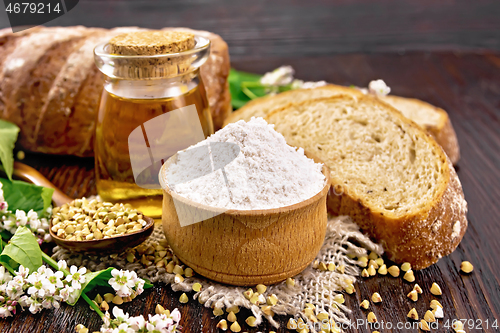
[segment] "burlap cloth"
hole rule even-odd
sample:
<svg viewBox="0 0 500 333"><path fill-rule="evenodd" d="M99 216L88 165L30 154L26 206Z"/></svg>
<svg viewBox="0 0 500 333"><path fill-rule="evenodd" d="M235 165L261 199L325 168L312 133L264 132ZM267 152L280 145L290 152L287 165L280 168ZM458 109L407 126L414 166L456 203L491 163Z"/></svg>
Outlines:
<svg viewBox="0 0 500 333"><path fill-rule="evenodd" d="M295 281L295 287L288 287L284 282L268 287L264 296L275 294L280 301L271 309L275 314L292 316L297 319L301 317L307 323L307 318L303 312L306 303L312 303L316 308L316 313L325 312L337 322L347 322L346 313L351 312L347 307L334 301L335 295L339 294L347 284L346 280L355 281L360 272L356 259L349 258L348 254L358 257L364 255L369 251L373 251L380 255L384 252L381 246L372 242L368 237L361 233L358 226L347 216L329 218L324 244L316 259L327 264L332 262L338 267L343 264L346 268L343 274L338 271L322 271L313 267L312 263L302 272L294 277ZM126 252L116 255L99 256L87 254L75 254L63 248L56 246L52 257L57 260L65 259L69 265L84 266L91 271L101 270L111 266L121 269L134 270L141 277L149 280L154 283L160 281L166 283L175 291L192 292L192 284L199 283L203 286L200 292L194 293L193 297L208 308L225 308L236 305L251 310L256 319L256 325L260 324L265 317L276 329L280 325L270 316L266 316L259 306L253 304L242 295L248 288L231 286L215 282L198 275L186 278L182 283L174 283L175 274L167 273L164 267L157 268L154 264L147 268L140 262L129 263L126 259ZM157 226L151 237L147 240L147 244L154 244L165 238L161 227Z"/></svg>

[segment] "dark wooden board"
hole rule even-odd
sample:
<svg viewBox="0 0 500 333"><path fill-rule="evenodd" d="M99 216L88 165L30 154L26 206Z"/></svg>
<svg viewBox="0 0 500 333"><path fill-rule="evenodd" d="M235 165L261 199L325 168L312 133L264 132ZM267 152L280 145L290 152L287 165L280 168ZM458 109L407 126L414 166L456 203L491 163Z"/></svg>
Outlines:
<svg viewBox="0 0 500 333"><path fill-rule="evenodd" d="M421 0L274 0L270 1L254 0L169 0L165 1L153 0L140 1L128 0L80 0L77 6L66 14L48 23L49 26L63 26L80 25L112 28L118 26L139 26L149 28L160 28L168 26L184 26L196 29L208 30L219 34L229 43L231 58L238 59L251 57L324 55L352 52L379 52L413 50L442 50L471 48L500 49L500 2L496 0L453 0L443 1ZM9 26L6 14L0 10L0 28Z"/></svg>
<svg viewBox="0 0 500 333"><path fill-rule="evenodd" d="M309 80L326 80L332 83L366 85L371 79L384 78L397 95L420 98L447 110L458 135L462 156L458 166L458 171L469 206L469 227L464 239L455 252L431 267L416 273L416 281L425 290L418 303L413 303L405 296L413 286L401 280L389 277L376 277L356 284L356 295L346 297L346 303L354 312L349 316L354 322L360 318L366 318L366 312L358 308L362 299L369 298L373 292L378 291L384 299L383 303L372 307L378 318L394 325L407 322L406 314L414 306L421 317L428 308L430 299L438 298L445 308L445 319L465 319L474 320L475 327L482 323L482 329L466 329L467 332L497 332L491 326L491 322L500 318L500 270L499 266L500 240L499 208L500 188L500 53L425 53L419 52L403 54L355 54L324 57L284 57L261 60L234 61L233 66L238 69L262 73L283 64L293 65L299 78ZM58 310L45 311L37 315L22 313L11 319L0 321L0 332L71 332L77 323L82 323L95 330L100 326L99 317L88 309L87 303L79 302L74 308L64 305ZM24 162L37 168L69 195L76 197L95 194L93 160L30 154ZM159 302L168 309L179 307L182 313L182 324L185 332L215 332L216 321L210 311L193 301L183 305L177 301L181 293L174 293L166 285L157 285L135 301L122 307L133 315L153 313L155 304ZM462 260L470 260L476 269L471 275L462 275L458 268ZM428 291L432 282L436 282L443 288L443 297L432 297ZM272 330L270 326L263 325L257 329L250 329L243 325L243 331L255 332ZM382 332L417 332L417 330L393 329L378 330ZM371 332L366 326L346 332ZM450 332L442 326L437 332ZM244 321L246 315L240 315L240 323ZM285 317L280 322L285 325Z"/></svg>

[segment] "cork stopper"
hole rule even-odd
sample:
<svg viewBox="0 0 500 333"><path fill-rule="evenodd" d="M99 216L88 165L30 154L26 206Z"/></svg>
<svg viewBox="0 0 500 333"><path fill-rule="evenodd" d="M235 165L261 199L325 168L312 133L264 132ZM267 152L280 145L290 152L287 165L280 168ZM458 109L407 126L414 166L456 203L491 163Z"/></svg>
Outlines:
<svg viewBox="0 0 500 333"><path fill-rule="evenodd" d="M194 34L186 32L176 31L140 31L119 35L114 37L109 41L110 53L122 56L132 56L129 58L119 58L115 62L117 76L133 79L157 78L174 76L186 73L190 70L190 66L193 61L193 57L186 55L182 55L182 52L190 50L194 48L196 43ZM177 55L168 56L173 53L181 53ZM134 58L134 56L143 56L139 58ZM162 58L161 55L167 55Z"/></svg>
<svg viewBox="0 0 500 333"><path fill-rule="evenodd" d="M109 43L111 47L111 53L121 55L158 55L170 53L176 53L192 49L195 45L194 34L186 32L176 31L140 31L119 35L111 39Z"/></svg>

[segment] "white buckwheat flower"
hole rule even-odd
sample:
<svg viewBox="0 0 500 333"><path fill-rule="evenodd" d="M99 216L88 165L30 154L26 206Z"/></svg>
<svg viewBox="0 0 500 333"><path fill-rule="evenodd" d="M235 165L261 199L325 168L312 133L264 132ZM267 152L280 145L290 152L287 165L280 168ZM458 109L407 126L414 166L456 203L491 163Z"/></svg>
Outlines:
<svg viewBox="0 0 500 333"><path fill-rule="evenodd" d="M181 314L179 310L176 307L171 313L170 315L173 321L177 323L179 322L181 318Z"/></svg>
<svg viewBox="0 0 500 333"><path fill-rule="evenodd" d="M64 277L64 275L62 271L57 271L54 273L50 268L46 270L46 274L45 274L47 279L50 283L53 288L49 289L51 290L51 294L55 294L55 288L56 288L60 289L64 287L62 280Z"/></svg>
<svg viewBox="0 0 500 333"><path fill-rule="evenodd" d="M108 311L106 311L103 318L102 319L104 323L101 329L101 332L103 328L109 328L110 326L111 320L110 315Z"/></svg>
<svg viewBox="0 0 500 333"><path fill-rule="evenodd" d="M38 220L38 215L32 208L28 213L27 215L28 221Z"/></svg>
<svg viewBox="0 0 500 333"><path fill-rule="evenodd" d="M28 277L29 273L29 268L27 268L22 265L20 265L17 272L16 273L17 276L21 276L24 280L25 279Z"/></svg>
<svg viewBox="0 0 500 333"><path fill-rule="evenodd" d="M28 307L29 305L27 300L30 298L26 295L24 295L20 297L18 301L19 305L21 305L24 311L24 307Z"/></svg>
<svg viewBox="0 0 500 333"><path fill-rule="evenodd" d="M136 331L129 327L128 323L123 323L119 325L118 328L114 329L113 332L114 333L135 333Z"/></svg>
<svg viewBox="0 0 500 333"><path fill-rule="evenodd" d="M110 327L104 328L106 327L101 327L100 332L103 333L113 333L116 331L112 328L108 328Z"/></svg>
<svg viewBox="0 0 500 333"><path fill-rule="evenodd" d="M0 183L0 212L5 213L7 212L8 208L8 203L5 201L3 191L2 189L3 185L4 184Z"/></svg>
<svg viewBox="0 0 500 333"><path fill-rule="evenodd" d="M43 308L48 309L49 309L53 306L55 308L59 308L59 302L56 301L54 297L45 297L42 302L41 304Z"/></svg>
<svg viewBox="0 0 500 333"><path fill-rule="evenodd" d="M43 241L46 242L50 242L52 241L52 237L51 237L50 233L46 233L43 237Z"/></svg>
<svg viewBox="0 0 500 333"><path fill-rule="evenodd" d="M16 306L8 305L4 303L0 306L0 318L6 318L11 316L16 313Z"/></svg>
<svg viewBox="0 0 500 333"><path fill-rule="evenodd" d="M147 325L146 323L146 329L149 331L154 332L158 331L159 332L166 332L172 324L172 319L165 316L166 315L161 315L157 314L153 316L152 317L150 313L149 316L148 314L149 318Z"/></svg>
<svg viewBox="0 0 500 333"><path fill-rule="evenodd" d="M137 277L135 272L126 271L114 269L111 271L112 277L108 282L113 288L116 292L118 296L122 297L126 297L131 296L134 286L135 288L136 282ZM135 279L134 277L135 274Z"/></svg>
<svg viewBox="0 0 500 333"><path fill-rule="evenodd" d="M75 289L81 289L81 284L85 283L86 281L85 272L86 274L86 269L87 268L83 267L79 269L75 266L71 266L70 271L70 275L66 276L66 281L71 283L71 286Z"/></svg>
<svg viewBox="0 0 500 333"><path fill-rule="evenodd" d="M138 295L143 294L141 293L145 290L144 289L145 280L142 279L138 277L135 271L130 271L132 280L134 284L135 288L135 294Z"/></svg>
<svg viewBox="0 0 500 333"><path fill-rule="evenodd" d="M144 287L145 281L141 279L140 278L138 282L136 282L136 287L135 292L136 296L142 294L143 290L144 292Z"/></svg>
<svg viewBox="0 0 500 333"><path fill-rule="evenodd" d="M12 280L12 278L11 274L7 271L6 272L5 267L0 265L0 284L4 284L7 283Z"/></svg>
<svg viewBox="0 0 500 333"><path fill-rule="evenodd" d="M17 299L23 294L23 290L24 280L23 278L19 276L15 276L12 280L8 282L6 289L7 296L11 299Z"/></svg>
<svg viewBox="0 0 500 333"><path fill-rule="evenodd" d="M1 307L0 305L0 318L4 318L12 316L12 312L9 309L10 307L6 305L2 305Z"/></svg>
<svg viewBox="0 0 500 333"><path fill-rule="evenodd" d="M6 213L8 209L8 204L5 200L4 202L3 196L0 196L0 213Z"/></svg>
<svg viewBox="0 0 500 333"><path fill-rule="evenodd" d="M57 264L59 270L66 270L67 268L67 262L64 260L59 260Z"/></svg>
<svg viewBox="0 0 500 333"><path fill-rule="evenodd" d="M39 312L43 309L41 302L37 299L33 297L30 297L26 299L26 302L29 307L29 311L33 314L35 314Z"/></svg>
<svg viewBox="0 0 500 333"><path fill-rule="evenodd" d="M73 295L75 291L71 286L66 286L59 291L59 296L60 300L64 302L73 303L75 299L75 298Z"/></svg>
<svg viewBox="0 0 500 333"><path fill-rule="evenodd" d="M20 226L24 226L27 224L28 220L28 219L25 212L21 210L16 210L15 217L16 215L17 225Z"/></svg>
<svg viewBox="0 0 500 333"><path fill-rule="evenodd" d="M14 234L17 229L17 223L14 217L10 216L6 217L7 216L3 216L2 219L3 224L3 228Z"/></svg>
<svg viewBox="0 0 500 333"><path fill-rule="evenodd" d="M114 317L120 322L124 322L128 320L129 319L129 315L124 313L123 310L115 306L112 311Z"/></svg>
<svg viewBox="0 0 500 333"><path fill-rule="evenodd" d="M379 79L380 80L372 80L369 84L368 89L369 93L373 94L377 96L385 96L389 94L391 90L389 86L388 87L384 81Z"/></svg>
<svg viewBox="0 0 500 333"><path fill-rule="evenodd" d="M143 316L142 315L135 317L131 317L128 321L130 327L136 331L142 331L145 329L146 323L146 322Z"/></svg>
<svg viewBox="0 0 500 333"><path fill-rule="evenodd" d="M260 80L260 83L266 85L278 86L290 84L293 80L294 70L291 66L282 66L270 72L266 73Z"/></svg>
<svg viewBox="0 0 500 333"><path fill-rule="evenodd" d="M147 322L142 315L135 317L130 317L117 307L113 307L113 314L116 319L111 319L109 312L106 312L103 318L103 324L100 330L101 333L134 333L138 332L165 333L173 333L177 332L177 324L180 320L180 313L178 309L173 310L170 316L164 314L148 315L148 319Z"/></svg>
<svg viewBox="0 0 500 333"><path fill-rule="evenodd" d="M28 288L28 294L32 296L33 297L38 297L42 298L46 295L51 295L50 291L51 287L51 286L50 282L46 279L44 275L37 273L39 272L35 272L28 276L29 277L25 280L32 285L32 286Z"/></svg>
<svg viewBox="0 0 500 333"><path fill-rule="evenodd" d="M37 269L37 273L41 275L45 275L47 268L47 267L43 265L41 266Z"/></svg>
<svg viewBox="0 0 500 333"><path fill-rule="evenodd" d="M36 218L37 219L30 219L29 221L30 229L37 232L37 233L44 232L46 231L42 229L41 228L41 221Z"/></svg>

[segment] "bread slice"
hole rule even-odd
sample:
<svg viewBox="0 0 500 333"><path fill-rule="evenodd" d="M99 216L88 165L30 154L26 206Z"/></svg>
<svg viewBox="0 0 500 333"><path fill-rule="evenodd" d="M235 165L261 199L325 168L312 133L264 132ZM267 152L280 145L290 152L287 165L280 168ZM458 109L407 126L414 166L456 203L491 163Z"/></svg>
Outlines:
<svg viewBox="0 0 500 333"><path fill-rule="evenodd" d="M390 104L401 112L409 119L413 121L428 131L444 149L454 164L458 162L460 156L458 143L456 135L446 111L416 99L412 99L394 96L378 97L383 101ZM362 93L357 89L334 85L327 85L318 88L293 90L276 95L256 99L231 114L225 121L224 126L229 123L242 119L246 121L250 120L252 116L260 117L264 117L269 113L291 102L297 103L308 100L325 97L332 97L341 94L346 94L354 96L362 96Z"/></svg>
<svg viewBox="0 0 500 333"><path fill-rule="evenodd" d="M276 95L267 96L256 99L249 102L246 105L229 115L224 122L224 126L231 123L241 120L249 121L253 117L265 117L272 111L282 107L292 102L297 103L317 98L330 97L343 94L358 96L364 96L359 90L347 87L330 84L312 89L299 89L283 92Z"/></svg>
<svg viewBox="0 0 500 333"><path fill-rule="evenodd" d="M432 135L437 142L441 146L452 162L455 165L460 158L460 152L457 138L449 117L446 111L430 104L417 99L400 97L391 95L386 96L379 96L378 98L394 107L398 110L406 117L410 119L419 125Z"/></svg>
<svg viewBox="0 0 500 333"><path fill-rule="evenodd" d="M286 139L288 144L301 147L322 159L331 171L332 186L328 200L329 211L336 215L350 215L358 225L383 246L390 259L398 263L410 262L415 269L422 269L434 263L454 250L464 235L467 225L466 213L467 207L460 182L450 161L435 140L415 124L389 105L369 96L340 95L335 97L312 100L296 104L292 103L269 114L266 118Z"/></svg>

